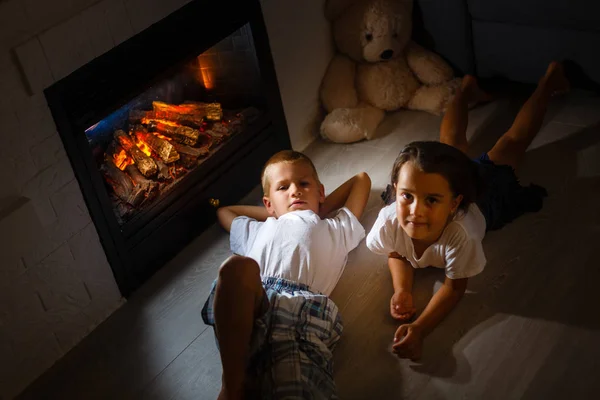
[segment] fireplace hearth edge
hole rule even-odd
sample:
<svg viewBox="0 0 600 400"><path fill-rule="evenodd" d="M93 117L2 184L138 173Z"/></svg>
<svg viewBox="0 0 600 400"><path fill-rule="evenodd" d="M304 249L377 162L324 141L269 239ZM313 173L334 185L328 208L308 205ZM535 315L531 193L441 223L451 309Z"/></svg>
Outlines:
<svg viewBox="0 0 600 400"><path fill-rule="evenodd" d="M50 109L119 288L122 294L127 297L204 229L216 221L214 199L218 199L222 205L236 202L258 184L260 171L264 163L274 152L291 147L265 26L259 1L229 1L221 3L201 0L193 0L185 6L57 82L44 91ZM250 25L264 93L268 107L259 131L249 140L233 137L228 152L220 157L220 163L204 175L201 181L186 192L172 197L171 202L154 220L132 234L125 235L114 214L106 186L94 160L84 130L106 117L152 85L169 76L178 68L246 24ZM154 55L159 57L148 58L149 50Z"/></svg>

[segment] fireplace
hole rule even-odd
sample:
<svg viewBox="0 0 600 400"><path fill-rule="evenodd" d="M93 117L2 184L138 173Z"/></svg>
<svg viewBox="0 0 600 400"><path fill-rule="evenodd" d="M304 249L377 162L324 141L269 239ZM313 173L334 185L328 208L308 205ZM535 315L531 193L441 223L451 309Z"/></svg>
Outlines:
<svg viewBox="0 0 600 400"><path fill-rule="evenodd" d="M220 3L202 0L194 0L162 20L59 81L45 91L46 98L120 290L124 296L128 296L200 232L216 220L216 206L234 203L258 183L260 170L267 158L276 151L291 147L259 1L227 1Z"/></svg>

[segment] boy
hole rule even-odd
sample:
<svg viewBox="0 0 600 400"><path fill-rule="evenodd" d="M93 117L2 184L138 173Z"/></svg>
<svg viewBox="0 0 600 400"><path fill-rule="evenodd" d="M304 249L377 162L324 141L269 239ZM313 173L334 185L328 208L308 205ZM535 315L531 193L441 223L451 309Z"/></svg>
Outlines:
<svg viewBox="0 0 600 400"><path fill-rule="evenodd" d="M371 183L367 173L361 173L348 180L326 198L313 163L302 153L286 150L273 155L262 168L263 206L232 206L220 208L217 213L220 224L231 233L231 249L234 254L221 265L218 278L202 311L204 322L214 326L223 367L223 381L219 399L264 398L294 398L327 399L337 397L332 374L332 351L343 329L336 305L328 298L343 272L348 254L366 235L359 221L368 200ZM338 207L342 207L332 218L325 217Z"/></svg>

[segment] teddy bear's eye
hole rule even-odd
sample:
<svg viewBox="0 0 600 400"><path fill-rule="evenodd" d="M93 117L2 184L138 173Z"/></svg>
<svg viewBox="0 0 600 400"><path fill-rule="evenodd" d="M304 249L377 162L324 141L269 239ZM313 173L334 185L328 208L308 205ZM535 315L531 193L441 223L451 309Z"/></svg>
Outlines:
<svg viewBox="0 0 600 400"><path fill-rule="evenodd" d="M373 35L371 33L367 33L365 36L366 40L368 41L372 41L373 39Z"/></svg>

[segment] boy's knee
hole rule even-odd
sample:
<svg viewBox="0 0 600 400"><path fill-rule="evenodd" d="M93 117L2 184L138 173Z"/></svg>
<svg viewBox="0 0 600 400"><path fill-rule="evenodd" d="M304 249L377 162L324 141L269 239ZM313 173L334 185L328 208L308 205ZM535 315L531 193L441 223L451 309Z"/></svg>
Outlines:
<svg viewBox="0 0 600 400"><path fill-rule="evenodd" d="M251 258L237 255L233 255L226 260L221 266L219 270L219 280L224 281L231 281L238 282L243 279L260 279L260 269L257 262Z"/></svg>

